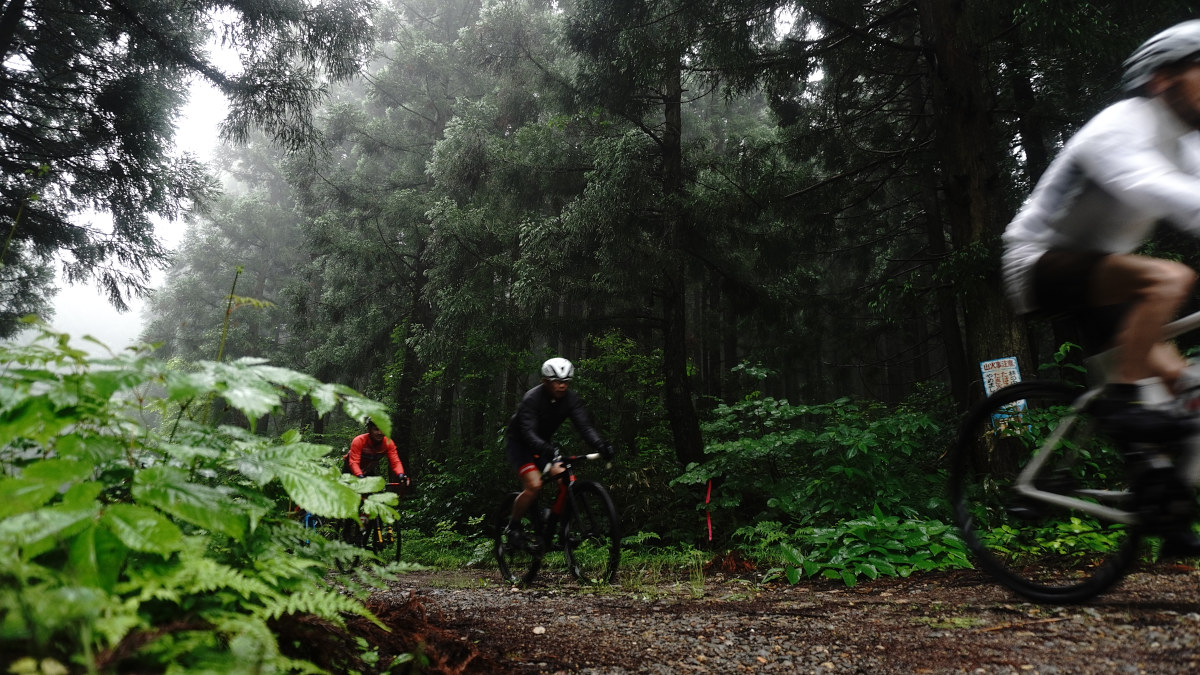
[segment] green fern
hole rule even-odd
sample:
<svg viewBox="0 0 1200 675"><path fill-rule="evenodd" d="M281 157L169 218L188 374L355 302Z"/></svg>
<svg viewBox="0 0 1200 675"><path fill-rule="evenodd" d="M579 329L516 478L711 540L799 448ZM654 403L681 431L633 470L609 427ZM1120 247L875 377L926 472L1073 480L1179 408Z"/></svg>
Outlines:
<svg viewBox="0 0 1200 675"><path fill-rule="evenodd" d="M135 350L99 360L69 346L67 336L44 331L30 346L0 345L0 369L6 381L0 395L0 670L29 659L74 663L90 671L320 672L315 666L283 656L270 629L271 620L291 614L312 614L339 624L348 616L360 616L382 625L362 604L368 593L403 568L359 564L337 591L324 578L330 564L367 555L362 550L306 532L286 516L291 503L328 519L355 515L367 482L348 479L327 465L333 448L308 442L295 430L272 439L245 428L206 425L184 416L192 401L214 395L252 421L275 412L287 397L308 397L321 414L339 407L353 417L367 416L387 426L387 409L343 386L323 384L308 376L248 358L229 363L166 364ZM373 513L395 518L389 495L367 500ZM162 429L146 421L174 411Z"/></svg>
<svg viewBox="0 0 1200 675"><path fill-rule="evenodd" d="M344 614L359 615L385 630L389 629L358 601L334 590L314 588L307 591L271 598L255 614L265 619L277 619L285 615L311 614L325 619L340 626L344 625Z"/></svg>

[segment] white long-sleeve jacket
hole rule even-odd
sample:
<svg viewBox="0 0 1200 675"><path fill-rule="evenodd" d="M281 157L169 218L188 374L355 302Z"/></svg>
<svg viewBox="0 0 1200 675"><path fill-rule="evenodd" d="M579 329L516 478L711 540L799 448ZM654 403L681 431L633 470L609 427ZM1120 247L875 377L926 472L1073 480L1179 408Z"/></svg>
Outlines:
<svg viewBox="0 0 1200 675"><path fill-rule="evenodd" d="M1072 137L1051 164L1003 235L1004 248L1002 267L1006 290L1018 313L1036 310L1032 292L1032 266L1045 251L1053 249L1130 253L1149 237L1157 221L1162 220L1200 237L1200 134L1181 120L1158 98L1134 97L1120 101L1101 111Z"/></svg>

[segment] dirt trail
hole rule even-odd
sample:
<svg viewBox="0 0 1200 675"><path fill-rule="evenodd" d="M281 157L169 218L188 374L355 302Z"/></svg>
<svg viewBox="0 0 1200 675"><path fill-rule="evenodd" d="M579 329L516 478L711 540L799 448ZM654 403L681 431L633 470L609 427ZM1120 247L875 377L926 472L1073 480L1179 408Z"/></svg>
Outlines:
<svg viewBox="0 0 1200 675"><path fill-rule="evenodd" d="M630 584L600 592L582 589L565 579L546 579L532 588L517 590L501 584L495 572L423 572L407 575L375 599L386 606L418 599L430 624L471 655L462 672L531 673L868 673L872 674L929 673L1180 673L1200 671L1200 573L1189 566L1163 565L1133 574L1107 595L1083 606L1057 607L1024 603L976 572L941 573L872 582L853 589L824 582L760 586L745 580L715 575L697 583Z"/></svg>

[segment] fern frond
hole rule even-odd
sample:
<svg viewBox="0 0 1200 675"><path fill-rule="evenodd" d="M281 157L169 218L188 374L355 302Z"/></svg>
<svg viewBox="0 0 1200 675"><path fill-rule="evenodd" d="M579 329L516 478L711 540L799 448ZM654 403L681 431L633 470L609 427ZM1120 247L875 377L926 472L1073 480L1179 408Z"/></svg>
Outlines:
<svg viewBox="0 0 1200 675"><path fill-rule="evenodd" d="M266 601L263 606L255 612L265 620L276 619L284 615L295 614L311 614L330 621L341 627L345 626L343 614L359 615L385 630L390 630L358 600L335 591L326 589L314 589L310 591L275 597Z"/></svg>

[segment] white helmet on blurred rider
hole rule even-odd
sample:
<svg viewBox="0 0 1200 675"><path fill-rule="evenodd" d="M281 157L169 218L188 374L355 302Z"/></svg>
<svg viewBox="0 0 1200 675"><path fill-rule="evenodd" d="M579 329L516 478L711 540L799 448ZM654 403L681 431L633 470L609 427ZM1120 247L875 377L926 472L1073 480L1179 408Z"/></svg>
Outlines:
<svg viewBox="0 0 1200 675"><path fill-rule="evenodd" d="M1122 78L1122 87L1125 92L1136 94L1151 80L1155 72L1162 68L1188 59L1200 53L1200 20L1188 20L1166 29L1148 39L1124 62L1125 71Z"/></svg>
<svg viewBox="0 0 1200 675"><path fill-rule="evenodd" d="M545 361L541 367L541 374L543 378L551 380L568 381L574 376L574 367L570 361L564 358L559 357L555 357Z"/></svg>

